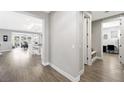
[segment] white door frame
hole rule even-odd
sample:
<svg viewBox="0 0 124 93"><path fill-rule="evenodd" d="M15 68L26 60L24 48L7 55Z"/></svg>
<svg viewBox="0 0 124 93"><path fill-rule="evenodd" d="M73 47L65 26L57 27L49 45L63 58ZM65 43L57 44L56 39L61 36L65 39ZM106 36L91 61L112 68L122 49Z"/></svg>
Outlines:
<svg viewBox="0 0 124 93"><path fill-rule="evenodd" d="M91 60L91 21L92 21L92 17L91 17L91 14L89 12L83 12L83 41L84 43L83 43L83 55L84 55L84 58L83 58L84 64L92 65L92 60ZM89 18L87 20L88 21L88 32L86 32L86 25L84 25L85 24L85 18ZM86 50L87 50L87 53L86 53ZM86 38L88 38L86 39ZM88 39L88 41L87 40ZM88 37L87 36L88 36ZM87 44L87 45L86 45ZM86 46L87 46L87 47ZM85 56L86 56L86 57ZM86 62L87 61L87 62Z"/></svg>
<svg viewBox="0 0 124 93"><path fill-rule="evenodd" d="M43 19L43 23L42 23L43 25L42 34L41 33L42 37L41 35L42 39L41 43L42 41L41 50L41 61L42 65L46 66L47 64L45 61L46 56L45 53L45 47L47 47L45 41L46 41L45 36L45 19Z"/></svg>

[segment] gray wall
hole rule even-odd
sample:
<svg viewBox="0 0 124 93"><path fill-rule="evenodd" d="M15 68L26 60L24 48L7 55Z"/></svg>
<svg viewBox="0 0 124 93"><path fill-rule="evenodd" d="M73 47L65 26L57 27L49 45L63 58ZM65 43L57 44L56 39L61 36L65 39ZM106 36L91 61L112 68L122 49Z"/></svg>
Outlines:
<svg viewBox="0 0 124 93"><path fill-rule="evenodd" d="M102 45L101 47L102 43L102 39L101 41L102 37L102 33L101 29L102 25L101 22L103 21L100 20L98 21L96 21L92 22L92 48L97 52L97 56L100 57L102 56Z"/></svg>
<svg viewBox="0 0 124 93"><path fill-rule="evenodd" d="M69 74L73 77L77 77L79 74L79 48L77 40L78 40L77 36L79 28L79 27L77 29L77 25L79 26L79 24L77 24L77 16L77 12L52 12L50 15L50 22L51 26L50 27L51 31L50 31L51 36L50 41L51 39L51 59L50 57L51 64L55 65L56 66L65 72Z"/></svg>
<svg viewBox="0 0 124 93"><path fill-rule="evenodd" d="M0 29L0 44L1 44L0 48L0 52L9 51L12 49L11 36L11 31L7 30ZM6 42L3 41L3 35L7 35L8 37L8 41Z"/></svg>

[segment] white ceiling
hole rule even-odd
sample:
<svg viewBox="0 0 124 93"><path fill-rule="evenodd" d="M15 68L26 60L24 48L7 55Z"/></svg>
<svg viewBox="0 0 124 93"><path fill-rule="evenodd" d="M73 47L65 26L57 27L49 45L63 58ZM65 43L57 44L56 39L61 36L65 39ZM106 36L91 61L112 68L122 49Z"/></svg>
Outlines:
<svg viewBox="0 0 124 93"><path fill-rule="evenodd" d="M105 18L109 17L120 14L124 13L124 11L106 11L108 12L104 11L91 11L92 15L92 19L93 21ZM44 11L42 12L48 13L52 12L50 11Z"/></svg>
<svg viewBox="0 0 124 93"><path fill-rule="evenodd" d="M109 17L123 13L124 13L124 11L107 11L109 12L103 11L91 11L92 15L92 20L94 21L105 18ZM48 13L48 14L53 11L30 11L30 13L38 14L38 15L42 13Z"/></svg>
<svg viewBox="0 0 124 93"><path fill-rule="evenodd" d="M35 17L30 16L16 12L11 12L5 11L7 12L0 12L0 28L5 29L3 28L14 30L30 31L35 32L37 31L38 32L42 30L42 20ZM107 13L106 13L103 11L92 11L91 14L92 12L93 21L96 20L102 19L108 17L115 15L117 15L123 13L124 13L124 12L120 11L111 11ZM51 12L49 11L39 11L35 12L30 12L38 15L42 14L42 12L49 13Z"/></svg>
<svg viewBox="0 0 124 93"><path fill-rule="evenodd" d="M94 21L105 18L116 15L123 13L124 13L124 11L111 11L107 12L103 11L91 11L92 15L92 20Z"/></svg>
<svg viewBox="0 0 124 93"><path fill-rule="evenodd" d="M25 15L20 13L8 11L3 12L5 11L2 12L1 10L0 15L0 28L3 29L7 29L21 31L37 32L41 32L42 30L42 22L44 22L40 19L30 16Z"/></svg>

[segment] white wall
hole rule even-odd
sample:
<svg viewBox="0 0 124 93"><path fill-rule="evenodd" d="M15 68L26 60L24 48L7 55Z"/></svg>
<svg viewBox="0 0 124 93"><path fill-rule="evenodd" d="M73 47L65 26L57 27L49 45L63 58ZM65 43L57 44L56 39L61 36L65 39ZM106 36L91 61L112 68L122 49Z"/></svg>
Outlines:
<svg viewBox="0 0 124 93"><path fill-rule="evenodd" d="M0 44L1 44L0 48L0 52L10 51L12 49L11 36L11 31L7 30L0 29ZM3 35L7 35L8 37L8 41L6 42L3 41Z"/></svg>
<svg viewBox="0 0 124 93"><path fill-rule="evenodd" d="M50 30L51 28L50 34L51 48L51 59L50 57L51 64L60 69L61 69L62 72L65 72L67 77L71 79L71 76L74 79L78 78L79 81L79 79L78 77L80 69L79 64L80 66L79 57L79 37L77 37L79 34L79 25L77 17L78 16L77 12L66 12L62 11L64 12L52 12L50 15L50 25L51 23Z"/></svg>
<svg viewBox="0 0 124 93"><path fill-rule="evenodd" d="M93 51L94 49L97 53L97 56L100 57L102 56L102 30L101 32L102 28L102 23L101 25L102 21L103 20L100 20L92 22L92 45Z"/></svg>

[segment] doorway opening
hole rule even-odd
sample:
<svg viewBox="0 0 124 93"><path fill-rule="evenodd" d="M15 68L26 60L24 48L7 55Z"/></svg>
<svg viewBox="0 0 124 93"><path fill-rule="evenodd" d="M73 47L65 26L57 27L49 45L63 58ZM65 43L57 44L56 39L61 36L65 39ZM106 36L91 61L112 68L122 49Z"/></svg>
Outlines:
<svg viewBox="0 0 124 93"><path fill-rule="evenodd" d="M12 39L11 37L12 48L20 48L26 50L24 51L28 51L32 54L39 55L41 55L41 44L42 46L41 42L42 44L42 39L40 38L42 38L41 34L37 33L28 33L16 32L12 32Z"/></svg>
<svg viewBox="0 0 124 93"><path fill-rule="evenodd" d="M116 18L108 21L103 21L102 26L102 40L101 38L102 42L102 56L103 60L106 59L108 59L108 62L113 63L111 61L115 62L113 61L116 60L116 62L120 62L119 59L119 52L120 38L120 22L121 24L120 18Z"/></svg>

